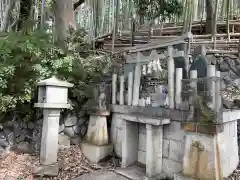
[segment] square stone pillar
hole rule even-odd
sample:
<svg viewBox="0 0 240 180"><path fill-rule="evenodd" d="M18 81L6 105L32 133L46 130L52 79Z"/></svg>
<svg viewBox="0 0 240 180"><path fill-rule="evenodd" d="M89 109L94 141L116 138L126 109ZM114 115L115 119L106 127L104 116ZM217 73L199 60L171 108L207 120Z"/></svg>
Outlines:
<svg viewBox="0 0 240 180"><path fill-rule="evenodd" d="M152 177L162 172L162 165L163 139L163 126L154 126L150 124L146 124L146 174L148 177Z"/></svg>
<svg viewBox="0 0 240 180"><path fill-rule="evenodd" d="M58 142L59 123L60 111L61 110L48 109L44 109L43 112L44 116L43 121L42 136L41 143L40 160L40 164L44 165L48 165L53 164L57 162Z"/></svg>

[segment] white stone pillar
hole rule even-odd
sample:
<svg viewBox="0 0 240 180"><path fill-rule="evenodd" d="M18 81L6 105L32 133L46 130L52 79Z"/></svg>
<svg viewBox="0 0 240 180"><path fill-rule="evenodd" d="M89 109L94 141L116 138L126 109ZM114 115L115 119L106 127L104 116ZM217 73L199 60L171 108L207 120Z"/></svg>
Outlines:
<svg viewBox="0 0 240 180"><path fill-rule="evenodd" d="M215 109L215 82L212 80L208 80L207 83L207 89L204 91L210 91L211 93L211 98L212 98L210 103L208 103L210 108ZM208 65L207 70L207 77L214 77L216 76L216 72L215 65Z"/></svg>
<svg viewBox="0 0 240 180"><path fill-rule="evenodd" d="M122 74L120 77L120 105L124 105L124 77Z"/></svg>
<svg viewBox="0 0 240 180"><path fill-rule="evenodd" d="M112 76L112 104L116 104L116 99L117 85L117 74L114 73Z"/></svg>
<svg viewBox="0 0 240 180"><path fill-rule="evenodd" d="M146 101L143 97L139 99L139 104L138 102L139 106L145 107L146 103Z"/></svg>
<svg viewBox="0 0 240 180"><path fill-rule="evenodd" d="M142 73L143 75L147 75L147 66L148 65L144 64L142 66Z"/></svg>
<svg viewBox="0 0 240 180"><path fill-rule="evenodd" d="M132 104L133 106L137 106L138 105L139 97L140 80L141 78L141 64L138 62L137 61L135 68L134 80L133 93L133 99ZM141 52L138 52L137 58L139 59L139 53Z"/></svg>
<svg viewBox="0 0 240 180"><path fill-rule="evenodd" d="M128 77L128 106L131 106L132 104L132 100L133 86L133 73L131 72L129 72Z"/></svg>
<svg viewBox="0 0 240 180"><path fill-rule="evenodd" d="M152 74L152 61L149 61L147 67L147 74Z"/></svg>
<svg viewBox="0 0 240 180"><path fill-rule="evenodd" d="M169 108L174 108L174 60L172 56L173 54L173 48L172 46L168 46L168 96Z"/></svg>
<svg viewBox="0 0 240 180"><path fill-rule="evenodd" d="M215 108L216 112L219 112L221 108L222 103L221 88L220 73L220 71L216 71L216 77L220 79L217 79L216 84L216 90L215 97L216 101Z"/></svg>
<svg viewBox="0 0 240 180"><path fill-rule="evenodd" d="M191 82L190 85L193 89L194 90L197 92L197 80L196 82L197 74L197 70L191 70L190 73L190 79L196 79L192 81L193 82L189 81ZM189 114L187 120L192 120L194 117L194 107L193 103L194 103L192 98L190 95L189 99L190 105L190 109Z"/></svg>
<svg viewBox="0 0 240 180"><path fill-rule="evenodd" d="M59 125L60 109L44 109L43 112L43 116L44 116L43 120L42 135L41 143L40 160L40 164L45 165L49 165L53 164L57 162L58 144L58 139Z"/></svg>
<svg viewBox="0 0 240 180"><path fill-rule="evenodd" d="M197 70L191 70L190 73L190 79L198 79L197 78ZM196 90L197 86L197 81L195 80L196 81L192 82L191 83L192 88L195 88Z"/></svg>
<svg viewBox="0 0 240 180"><path fill-rule="evenodd" d="M183 72L182 68L176 68L176 92L175 96L176 108L178 109L182 101L181 95L182 89L182 76Z"/></svg>

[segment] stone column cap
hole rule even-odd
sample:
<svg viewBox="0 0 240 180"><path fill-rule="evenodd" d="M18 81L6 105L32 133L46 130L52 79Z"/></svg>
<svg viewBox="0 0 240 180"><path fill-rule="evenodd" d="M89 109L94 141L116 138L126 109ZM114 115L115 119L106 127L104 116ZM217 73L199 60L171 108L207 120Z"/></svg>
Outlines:
<svg viewBox="0 0 240 180"><path fill-rule="evenodd" d="M72 106L70 104L60 103L34 103L34 107L36 107L46 109L68 109Z"/></svg>

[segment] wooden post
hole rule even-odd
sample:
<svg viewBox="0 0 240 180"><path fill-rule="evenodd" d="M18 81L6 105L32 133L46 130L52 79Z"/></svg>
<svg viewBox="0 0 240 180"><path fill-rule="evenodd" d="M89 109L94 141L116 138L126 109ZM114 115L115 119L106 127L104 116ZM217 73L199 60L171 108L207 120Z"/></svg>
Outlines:
<svg viewBox="0 0 240 180"><path fill-rule="evenodd" d="M122 74L120 77L120 99L119 102L120 100L120 105L124 105L124 77Z"/></svg>
<svg viewBox="0 0 240 180"><path fill-rule="evenodd" d="M172 46L168 46L168 100L169 108L174 108L174 60L172 56L173 52L173 48Z"/></svg>
<svg viewBox="0 0 240 180"><path fill-rule="evenodd" d="M113 105L116 104L116 99L117 85L117 74L115 73L113 73L112 78L112 103Z"/></svg>
<svg viewBox="0 0 240 180"><path fill-rule="evenodd" d="M175 98L176 108L179 109L179 105L180 107L182 101L181 97L182 87L182 79L183 69L181 68L176 68L176 91Z"/></svg>
<svg viewBox="0 0 240 180"><path fill-rule="evenodd" d="M133 73L131 72L129 72L128 77L128 106L131 106L132 104L132 100L133 86Z"/></svg>

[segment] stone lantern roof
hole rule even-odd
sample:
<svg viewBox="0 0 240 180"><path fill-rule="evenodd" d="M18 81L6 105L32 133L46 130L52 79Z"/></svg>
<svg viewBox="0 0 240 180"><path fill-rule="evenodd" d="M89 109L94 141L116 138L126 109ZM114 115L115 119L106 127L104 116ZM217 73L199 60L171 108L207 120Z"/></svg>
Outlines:
<svg viewBox="0 0 240 180"><path fill-rule="evenodd" d="M54 75L53 77L52 77L48 79L43 80L37 83L38 86L49 86L64 87L71 87L75 86L71 83L57 79Z"/></svg>

